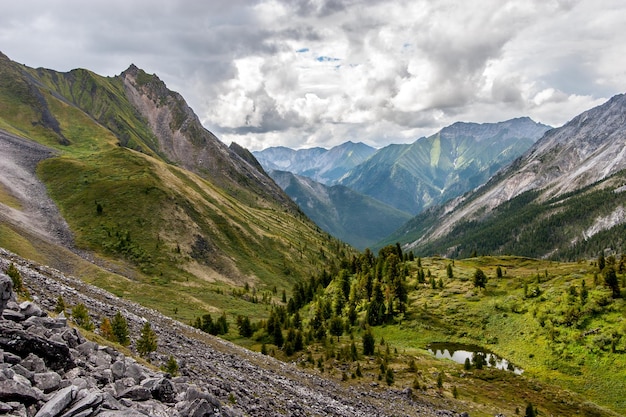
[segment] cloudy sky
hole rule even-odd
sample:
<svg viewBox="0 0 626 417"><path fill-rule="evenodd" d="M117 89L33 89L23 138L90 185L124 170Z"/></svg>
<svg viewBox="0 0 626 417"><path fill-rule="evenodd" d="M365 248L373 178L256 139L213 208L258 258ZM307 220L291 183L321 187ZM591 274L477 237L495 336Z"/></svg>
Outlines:
<svg viewBox="0 0 626 417"><path fill-rule="evenodd" d="M156 73L171 89L181 93L206 126L228 144L234 141L253 150L280 145L298 148L320 146L328 148L348 140L361 141L378 148L389 143L409 143L456 121L495 122L525 115L554 127L626 90L626 2L622 0L265 0L254 1L236 0L23 0L3 3L0 14L0 50L15 61L31 66L66 71L80 67L108 76L118 75L132 63L150 73Z"/></svg>

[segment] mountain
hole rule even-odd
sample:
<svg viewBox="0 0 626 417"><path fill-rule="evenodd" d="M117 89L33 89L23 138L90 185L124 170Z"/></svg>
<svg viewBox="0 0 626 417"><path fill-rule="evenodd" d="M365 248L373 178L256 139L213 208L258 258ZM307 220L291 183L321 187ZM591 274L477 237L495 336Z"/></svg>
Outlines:
<svg viewBox="0 0 626 417"><path fill-rule="evenodd" d="M377 151L373 148L362 143L354 143L349 141L328 150L319 147L306 149L296 150L284 147L273 147L260 151L253 152L253 154L267 171L276 170L290 172L313 179L324 184L333 184L350 170L364 161Z"/></svg>
<svg viewBox="0 0 626 417"><path fill-rule="evenodd" d="M340 185L328 186L308 178L284 171L271 171L270 175L283 190L297 203L304 213L324 230L341 240L357 248L362 250L374 244L394 231L411 218L410 214L406 213Z"/></svg>
<svg viewBox="0 0 626 417"><path fill-rule="evenodd" d="M178 93L170 91L156 75L150 75L133 65L116 77L103 77L82 68L63 73L47 69L25 67L0 54L0 166L0 246L100 284L115 292L159 309L172 307L172 300L187 299L181 318L192 319L194 314L233 306L222 289L211 291L213 285L239 286L249 285L259 289L289 289L297 282L333 260L350 249L318 229L274 182L247 151L237 145L227 146L201 126L197 117Z"/></svg>
<svg viewBox="0 0 626 417"><path fill-rule="evenodd" d="M532 145L549 127L535 122L528 118L520 118L494 124L456 123L427 138L421 138L411 144L405 145L396 144L385 147L340 179L339 183L409 213L416 214L431 206L439 204L458 196L484 183L501 168L507 165Z"/></svg>
<svg viewBox="0 0 626 417"><path fill-rule="evenodd" d="M390 239L399 238L419 253L438 253L465 256L476 250L480 253L515 253L520 255L574 259L586 256L595 256L604 249L621 250L624 244L626 189L626 95L617 95L604 104L580 114L562 127L548 132L522 156L479 189L442 207L435 208L413 219Z"/></svg>

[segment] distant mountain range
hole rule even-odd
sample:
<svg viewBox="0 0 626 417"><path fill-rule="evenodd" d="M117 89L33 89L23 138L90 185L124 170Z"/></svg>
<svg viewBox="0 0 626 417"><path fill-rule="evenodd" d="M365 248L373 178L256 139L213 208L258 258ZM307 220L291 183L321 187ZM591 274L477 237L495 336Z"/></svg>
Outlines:
<svg viewBox="0 0 626 417"><path fill-rule="evenodd" d="M581 114L560 128L549 131L523 155L480 188L443 206L435 207L417 216L386 240L390 242L400 240L409 248L421 254L439 254L464 258L474 253L511 253L535 257L552 257L570 259L596 256L603 251L621 253L626 239L626 96L622 94L614 97L604 104Z"/></svg>
<svg viewBox="0 0 626 417"><path fill-rule="evenodd" d="M411 218L410 214L396 209L377 200L354 191L345 186L339 185L328 186L306 177L297 175L288 171L270 171L270 175L276 182L300 207L314 222L337 238L342 240L361 250L372 246L398 228Z"/></svg>
<svg viewBox="0 0 626 417"><path fill-rule="evenodd" d="M527 150L550 127L535 122L528 118L520 118L498 123L456 123L427 138L420 138L413 143L404 145L394 144L376 151L366 145L348 142L327 151L321 148L304 149L296 151L285 147L271 148L253 154L275 180L274 170L290 172L313 179L323 177L323 183L343 185L352 191L349 206L345 199L329 199L328 195L337 195L326 188L309 183L303 187L303 178L296 181L277 181L289 196L297 202L305 213L331 234L360 248L365 244L372 245L379 239L395 231L401 218L414 215L429 207L445 202L483 184L496 172ZM354 227L362 221L377 223L376 227L369 226ZM365 196L375 199L380 203L374 206ZM387 219L392 207L395 214Z"/></svg>
<svg viewBox="0 0 626 417"><path fill-rule="evenodd" d="M375 198L406 212L416 214L431 206L439 204L464 193L484 183L498 170L509 163L527 149L551 127L536 123L528 118L521 118L493 124L456 123L427 138L422 138L409 145L390 145L380 150L369 159L352 170L340 180L340 184Z"/></svg>
<svg viewBox="0 0 626 417"><path fill-rule="evenodd" d="M269 171L274 170L290 172L313 179L318 182L329 185L333 185L349 171L364 161L377 151L376 149L362 143L346 142L328 150L320 147L296 150L285 147L273 147L260 151L253 152L253 154L265 169Z"/></svg>

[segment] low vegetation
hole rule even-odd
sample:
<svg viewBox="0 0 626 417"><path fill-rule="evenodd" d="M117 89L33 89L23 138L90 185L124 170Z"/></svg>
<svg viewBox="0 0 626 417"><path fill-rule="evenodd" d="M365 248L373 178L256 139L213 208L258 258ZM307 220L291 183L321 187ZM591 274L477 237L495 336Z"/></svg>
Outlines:
<svg viewBox="0 0 626 417"><path fill-rule="evenodd" d="M334 271L324 272L304 283L296 284L287 303L274 303L267 320L252 321L250 330L239 316L237 342L351 383L362 384L377 383L428 395L437 400L456 399L476 410L472 415L494 415L497 411L510 415L522 413L529 402L546 415L611 415L626 411L621 394L626 374L626 320L622 289L624 285L624 259L602 258L592 262L562 263L514 257L481 257L459 260L440 258L411 259L396 246L388 246L376 256L367 251ZM430 343L445 341L480 347L507 359L523 371L522 375L492 368L476 360L464 365L435 359L425 351ZM226 336L233 339L233 331Z"/></svg>

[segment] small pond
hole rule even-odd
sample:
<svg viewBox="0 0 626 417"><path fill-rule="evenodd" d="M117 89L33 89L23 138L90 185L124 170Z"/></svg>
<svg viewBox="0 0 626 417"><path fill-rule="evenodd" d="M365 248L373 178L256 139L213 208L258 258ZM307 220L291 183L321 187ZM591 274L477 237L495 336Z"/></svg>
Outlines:
<svg viewBox="0 0 626 417"><path fill-rule="evenodd" d="M474 367L480 362L485 366L513 372L519 375L523 373L523 369L515 366L510 362L505 359L498 356L491 352L477 346L463 344L445 343L431 343L427 348L429 352L439 359L448 359L463 365L468 358Z"/></svg>

